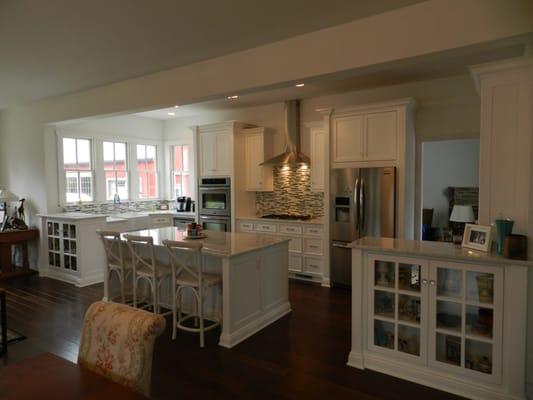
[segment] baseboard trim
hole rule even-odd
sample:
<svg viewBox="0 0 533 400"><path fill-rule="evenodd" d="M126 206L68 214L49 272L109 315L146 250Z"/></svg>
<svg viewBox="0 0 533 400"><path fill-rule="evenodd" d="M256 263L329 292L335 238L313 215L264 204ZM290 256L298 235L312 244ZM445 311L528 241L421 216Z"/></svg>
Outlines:
<svg viewBox="0 0 533 400"><path fill-rule="evenodd" d="M388 357L368 353L364 355L364 367L370 369L420 384L465 397L476 400L526 400L526 394L514 394L500 391L495 387L489 385L485 386L453 377L449 375L436 370L418 366L411 364L406 364Z"/></svg>
<svg viewBox="0 0 533 400"><path fill-rule="evenodd" d="M364 369L365 368L364 363L364 358L362 353L358 353L351 351L348 358L347 364L348 366L360 369Z"/></svg>
<svg viewBox="0 0 533 400"><path fill-rule="evenodd" d="M282 317L291 312L290 302L285 302L261 316L255 319L246 325L229 334L224 332L224 326L219 341L219 345L226 348L232 348L241 342Z"/></svg>

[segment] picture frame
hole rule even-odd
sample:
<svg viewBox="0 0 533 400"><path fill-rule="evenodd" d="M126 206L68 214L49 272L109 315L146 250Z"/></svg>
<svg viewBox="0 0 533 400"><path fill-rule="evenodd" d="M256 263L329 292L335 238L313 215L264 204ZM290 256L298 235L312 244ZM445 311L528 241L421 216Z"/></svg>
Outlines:
<svg viewBox="0 0 533 400"><path fill-rule="evenodd" d="M492 239L491 235L492 231L492 227L482 225L466 224L465 227L463 236L462 247L476 250L485 252L489 252L491 247Z"/></svg>

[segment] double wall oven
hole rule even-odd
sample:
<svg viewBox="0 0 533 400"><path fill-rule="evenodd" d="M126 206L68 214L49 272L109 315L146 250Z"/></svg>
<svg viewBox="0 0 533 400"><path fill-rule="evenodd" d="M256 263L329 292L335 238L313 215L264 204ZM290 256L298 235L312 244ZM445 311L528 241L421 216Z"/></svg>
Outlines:
<svg viewBox="0 0 533 400"><path fill-rule="evenodd" d="M199 188L199 207L200 223L204 229L226 232L231 231L231 185L230 178L217 177L211 178L201 178Z"/></svg>

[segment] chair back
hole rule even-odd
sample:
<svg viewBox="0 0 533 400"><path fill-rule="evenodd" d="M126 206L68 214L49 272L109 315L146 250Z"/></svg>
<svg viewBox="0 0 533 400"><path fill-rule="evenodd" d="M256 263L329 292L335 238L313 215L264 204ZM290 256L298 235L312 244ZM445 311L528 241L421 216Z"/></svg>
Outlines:
<svg viewBox="0 0 533 400"><path fill-rule="evenodd" d="M203 246L202 243L198 243L178 241L165 240L161 243L165 245L168 251L173 272L174 277L177 278L183 274L188 274L199 283L200 287L202 284L203 274L201 250Z"/></svg>
<svg viewBox="0 0 533 400"><path fill-rule="evenodd" d="M153 238L149 236L140 236L127 234L123 236L127 239L126 240L131 253L132 263L134 269L138 268L142 266L148 267L155 276L156 272L156 265L154 248L153 243Z"/></svg>
<svg viewBox="0 0 533 400"><path fill-rule="evenodd" d="M124 269L124 257L123 246L119 232L111 231L106 231L98 230L97 233L100 237L103 243L106 255L108 266L117 266Z"/></svg>
<svg viewBox="0 0 533 400"><path fill-rule="evenodd" d="M165 320L162 316L121 304L116 303L99 301L90 306L85 316L80 343L78 359L78 364L113 381L128 387L149 397L150 391L153 350L155 339L165 330Z"/></svg>

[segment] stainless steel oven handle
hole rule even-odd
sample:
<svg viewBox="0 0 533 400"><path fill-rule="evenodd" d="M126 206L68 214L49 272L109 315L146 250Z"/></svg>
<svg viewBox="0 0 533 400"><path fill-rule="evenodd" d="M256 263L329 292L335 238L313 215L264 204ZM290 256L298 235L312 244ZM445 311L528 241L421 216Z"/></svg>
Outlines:
<svg viewBox="0 0 533 400"><path fill-rule="evenodd" d="M225 187L221 186L222 187L200 187L199 190L202 191L216 191L225 192L230 190L229 187Z"/></svg>

